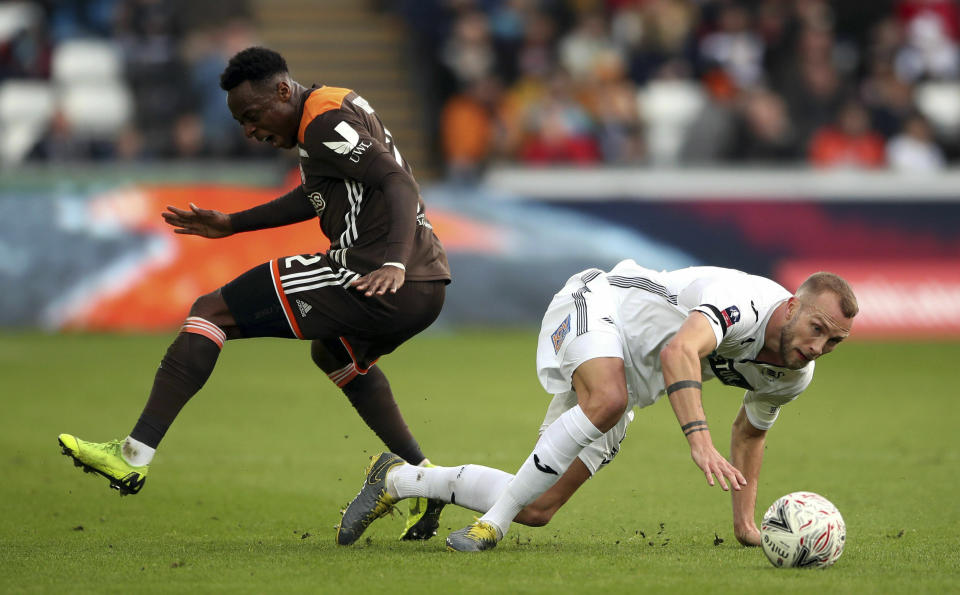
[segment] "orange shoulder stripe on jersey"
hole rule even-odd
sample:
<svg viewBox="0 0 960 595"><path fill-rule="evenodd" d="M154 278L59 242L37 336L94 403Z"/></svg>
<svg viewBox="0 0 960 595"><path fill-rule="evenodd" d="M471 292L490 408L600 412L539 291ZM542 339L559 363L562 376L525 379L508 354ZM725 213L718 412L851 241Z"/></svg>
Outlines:
<svg viewBox="0 0 960 595"><path fill-rule="evenodd" d="M306 128L315 118L328 111L340 108L346 95L350 93L350 89L325 86L315 90L310 94L305 103L298 133L298 142L303 143Z"/></svg>
<svg viewBox="0 0 960 595"><path fill-rule="evenodd" d="M304 338L297 321L283 288L279 272L279 259L276 259L271 262L271 273L276 293L283 309L289 325L295 336L299 339Z"/></svg>

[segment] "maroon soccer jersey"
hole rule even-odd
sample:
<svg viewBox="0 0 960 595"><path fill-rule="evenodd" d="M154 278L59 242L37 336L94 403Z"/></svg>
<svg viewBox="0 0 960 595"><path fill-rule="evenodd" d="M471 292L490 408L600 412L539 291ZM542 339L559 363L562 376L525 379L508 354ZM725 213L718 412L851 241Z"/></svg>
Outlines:
<svg viewBox="0 0 960 595"><path fill-rule="evenodd" d="M424 212L424 204L409 167L394 144L390 134L368 103L356 93L348 89L325 86L308 90L304 100L298 137L303 189L320 220L322 230L331 242L329 258L361 276L390 262L405 265L407 280L450 280L450 272L445 253ZM396 178L389 180L392 191L387 195L382 190L390 176L403 176L398 185Z"/></svg>

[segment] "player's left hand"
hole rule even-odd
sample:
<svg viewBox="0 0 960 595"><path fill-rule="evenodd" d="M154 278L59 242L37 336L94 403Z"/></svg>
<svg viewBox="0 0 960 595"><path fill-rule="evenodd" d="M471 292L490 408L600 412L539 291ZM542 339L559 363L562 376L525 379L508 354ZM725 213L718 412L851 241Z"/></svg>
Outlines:
<svg viewBox="0 0 960 595"><path fill-rule="evenodd" d="M728 461L713 447L712 443L698 444L691 448L691 455L695 463L704 473L708 483L711 487L715 485L714 476L718 479L721 488L725 491L729 491L730 487L737 491L741 490L743 485L747 484L746 480L739 469L738 469ZM731 485L728 486L727 479L729 479Z"/></svg>
<svg viewBox="0 0 960 595"><path fill-rule="evenodd" d="M351 284L351 288L364 292L365 296L370 297L374 295L383 295L388 291L393 294L403 285L405 278L405 271L398 267L390 265L385 265L380 268L373 271L361 277Z"/></svg>

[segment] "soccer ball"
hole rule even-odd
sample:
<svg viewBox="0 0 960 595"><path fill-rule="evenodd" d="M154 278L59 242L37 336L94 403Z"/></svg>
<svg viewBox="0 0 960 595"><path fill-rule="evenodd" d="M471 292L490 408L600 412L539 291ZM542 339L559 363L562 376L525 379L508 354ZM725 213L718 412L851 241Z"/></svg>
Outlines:
<svg viewBox="0 0 960 595"><path fill-rule="evenodd" d="M837 508L825 498L813 492L793 492L780 498L772 504L764 515L761 526L762 549L772 564L778 567L801 567L826 568L834 564L843 552L846 531L843 519Z"/></svg>

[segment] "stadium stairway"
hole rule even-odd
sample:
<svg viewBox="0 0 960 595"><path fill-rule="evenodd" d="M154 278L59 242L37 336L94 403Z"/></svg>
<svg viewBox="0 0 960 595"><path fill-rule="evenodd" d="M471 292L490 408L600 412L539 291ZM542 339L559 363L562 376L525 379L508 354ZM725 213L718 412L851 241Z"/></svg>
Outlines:
<svg viewBox="0 0 960 595"><path fill-rule="evenodd" d="M263 43L284 55L294 77L303 84L324 84L355 89L375 108L390 131L405 159L411 163L418 180L435 179L437 172L426 131L426 115L421 107L406 49L406 31L402 20L376 7L376 0L256 0L253 5Z"/></svg>

